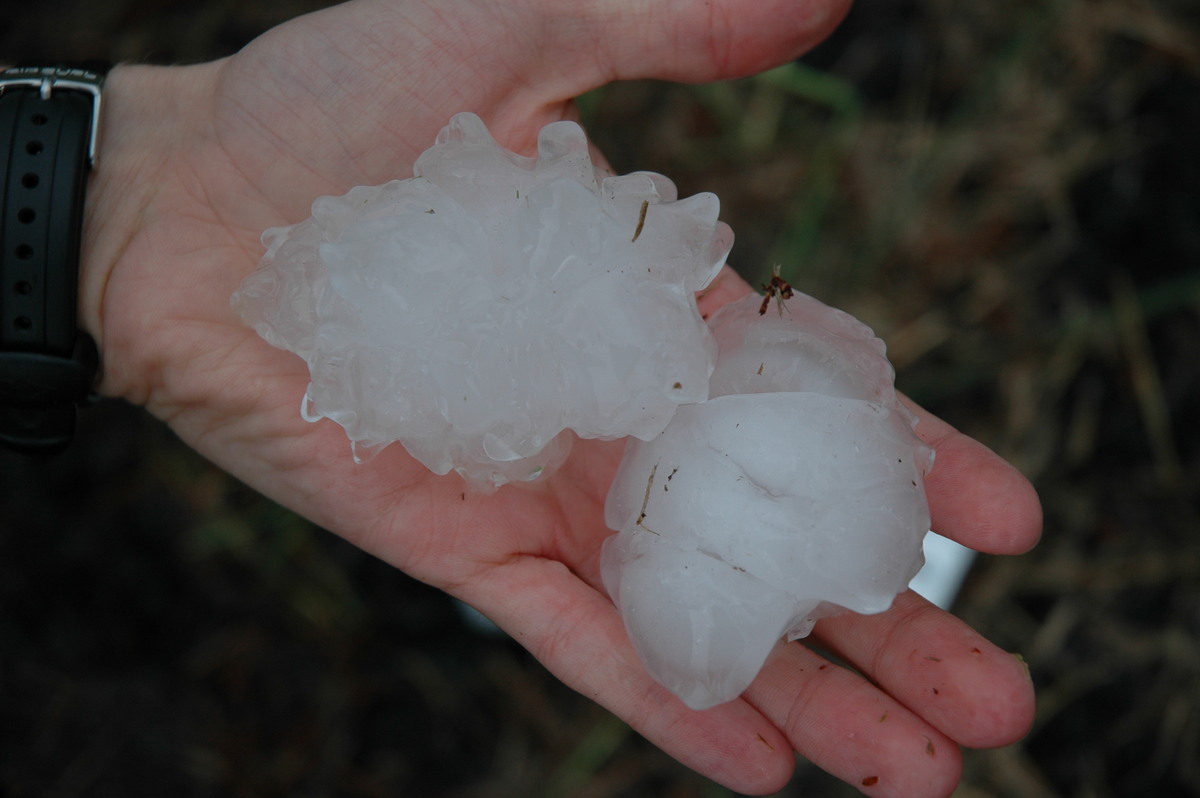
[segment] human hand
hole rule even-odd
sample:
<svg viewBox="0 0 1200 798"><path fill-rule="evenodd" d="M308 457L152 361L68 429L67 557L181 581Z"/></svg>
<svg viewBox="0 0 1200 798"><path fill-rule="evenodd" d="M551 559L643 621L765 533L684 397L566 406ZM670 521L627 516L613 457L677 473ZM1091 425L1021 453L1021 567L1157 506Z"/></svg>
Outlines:
<svg viewBox="0 0 1200 798"><path fill-rule="evenodd" d="M454 594L487 614L569 685L609 708L685 764L744 793L778 790L793 769L793 749L872 795L947 794L958 778L958 745L991 746L1015 740L1029 724L1033 696L1022 666L949 616L908 593L882 616L842 616L820 622L813 639L863 674L832 665L799 643L780 647L742 699L704 712L691 712L646 675L599 580L599 547L605 536L602 503L621 451L620 442L580 441L559 473L534 486L509 486L488 497L469 492L457 477L435 477L393 445L364 467L353 463L345 436L335 424L302 422L298 410L309 375L300 359L268 346L233 316L228 298L261 257L260 231L307 217L312 198L410 174L412 162L455 111L480 113L502 145L529 152L542 125L573 115L572 97L611 80L640 77L703 81L748 74L791 59L827 33L845 9L844 0L630 3L359 0L281 25L230 59L190 68L119 68L112 73L100 163L89 192L81 312L103 353L103 391L145 405L199 451L250 485L410 574ZM935 529L968 545L996 553L1022 552L1037 538L1041 515L1029 484L994 455L925 413L917 432L938 449L938 463L927 482ZM749 289L728 271L700 301L706 313Z"/></svg>

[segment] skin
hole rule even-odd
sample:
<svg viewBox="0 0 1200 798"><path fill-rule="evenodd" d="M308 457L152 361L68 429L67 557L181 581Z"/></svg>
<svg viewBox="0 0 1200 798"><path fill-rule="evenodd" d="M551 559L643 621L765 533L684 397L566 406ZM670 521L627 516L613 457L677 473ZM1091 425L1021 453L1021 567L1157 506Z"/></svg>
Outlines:
<svg viewBox="0 0 1200 798"><path fill-rule="evenodd" d="M228 297L261 258L260 231L306 218L312 198L411 174L411 164L455 111L474 110L508 148L529 153L543 124L575 116L571 97L614 80L647 77L696 82L743 76L791 60L828 34L847 10L844 0L699 0L580 2L569 0L357 0L277 27L231 58L194 67L119 67L111 73L99 162L89 187L80 308L82 323L99 341L104 367L101 391L145 406L209 459L255 488L384 560L480 609L526 647L562 681L608 708L684 764L742 793L780 790L792 773L795 751L870 795L931 796L950 794L961 773L959 748L1007 745L1025 734L1033 714L1032 686L1020 662L910 592L887 613L822 620L813 638L859 671L833 666L804 645L781 645L743 698L704 712L692 712L647 677L598 578L604 497L622 451L620 442L579 441L566 465L549 480L484 496L466 491L459 477L435 477L393 445L366 466L354 465L342 429L329 422L306 424L297 411L309 377L299 358L268 346L233 316ZM1040 535L1040 507L1029 483L990 451L919 409L919 434L939 451L927 485L936 530L981 551L1010 555L1029 549ZM728 271L700 299L705 314L750 289Z"/></svg>

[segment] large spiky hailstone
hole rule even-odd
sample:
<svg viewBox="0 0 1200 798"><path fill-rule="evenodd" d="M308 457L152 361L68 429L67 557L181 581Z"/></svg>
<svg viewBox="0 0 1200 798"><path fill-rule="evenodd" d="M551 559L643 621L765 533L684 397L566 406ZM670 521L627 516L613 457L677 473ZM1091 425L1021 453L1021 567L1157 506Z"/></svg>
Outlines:
<svg viewBox="0 0 1200 798"><path fill-rule="evenodd" d="M844 610L866 613L884 612L922 565L922 540L930 525L922 478L932 466L933 452L914 435L915 418L898 402L883 344L860 321L798 293L781 313L760 314L761 299L752 296L724 307L710 321L720 347L708 401L680 409L662 436L650 442L631 442L608 497L606 521L618 534L605 541L602 560L603 582L621 610L629 635L651 674L690 706L698 710L736 698L750 683L779 639L807 636L817 618Z"/></svg>
<svg viewBox="0 0 1200 798"><path fill-rule="evenodd" d="M309 220L264 233L267 255L234 296L234 307L269 343L300 355L309 365L311 380L301 408L307 420L331 419L344 427L359 457L395 441L438 475L453 470L485 488L545 475L567 455L572 432L584 438L656 437L682 404L705 400L716 347L693 298L718 273L732 244L732 232L718 220L719 201L710 193L679 200L671 180L651 172L598 178L582 129L572 122L551 123L540 132L537 158L523 157L500 148L477 115L456 115L414 166L414 178L315 200Z"/></svg>

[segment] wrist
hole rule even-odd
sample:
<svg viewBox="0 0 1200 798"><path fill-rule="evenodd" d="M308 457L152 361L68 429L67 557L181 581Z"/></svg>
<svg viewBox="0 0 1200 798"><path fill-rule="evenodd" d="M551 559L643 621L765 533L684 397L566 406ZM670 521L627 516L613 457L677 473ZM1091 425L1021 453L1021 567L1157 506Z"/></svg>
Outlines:
<svg viewBox="0 0 1200 798"><path fill-rule="evenodd" d="M106 83L95 167L90 177L85 198L79 281L79 326L94 338L100 351L104 352L103 297L111 274L130 242L136 238L141 219L148 210L153 195L154 175L158 168L151 128L155 124L150 109L155 102L154 68L119 66L111 70Z"/></svg>
<svg viewBox="0 0 1200 798"><path fill-rule="evenodd" d="M127 394L130 378L121 353L112 351L114 343L106 325L107 297L119 267L134 258L133 251L147 246L145 233L162 211L157 200L168 165L179 157L193 128L191 122L201 104L197 95L204 82L192 79L201 67L184 68L123 65L112 68L106 82L95 165L86 191L80 260L78 320L80 328L93 336L100 353L102 377L98 390L106 394Z"/></svg>

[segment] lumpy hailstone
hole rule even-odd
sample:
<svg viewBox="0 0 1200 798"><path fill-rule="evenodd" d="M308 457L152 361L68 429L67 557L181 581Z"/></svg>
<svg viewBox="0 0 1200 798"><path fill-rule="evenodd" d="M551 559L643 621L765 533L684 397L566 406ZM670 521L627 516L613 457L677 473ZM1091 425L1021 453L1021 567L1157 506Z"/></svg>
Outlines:
<svg viewBox="0 0 1200 798"><path fill-rule="evenodd" d="M234 297L234 307L268 342L302 356L312 376L302 407L307 419L329 418L344 426L358 457L395 440L438 475L453 470L484 488L538 477L562 461L570 445L569 429L586 438L656 437L681 405L705 400L716 349L693 298L722 267L734 237L718 219L719 201L710 193L677 200L675 186L661 174L641 173L598 179L581 127L571 122L552 123L540 132L537 158L522 157L500 148L476 115L458 114L414 165L414 178L315 200L310 220L264 233L267 255Z"/></svg>
<svg viewBox="0 0 1200 798"><path fill-rule="evenodd" d="M680 409L664 433L652 442L631 442L608 497L605 520L620 533L606 540L601 561L604 583L621 610L629 635L651 674L693 708L702 709L736 698L754 679L778 639L807 636L817 618L845 609L867 614L885 611L921 567L922 540L930 525L922 478L931 467L934 453L913 434L915 419L898 402L883 344L860 321L798 293L781 314L759 315L760 297L751 296L725 307L710 320L720 348L708 401Z"/></svg>

